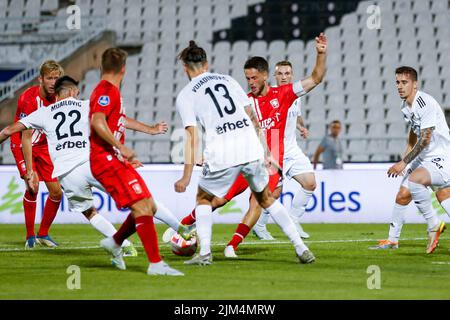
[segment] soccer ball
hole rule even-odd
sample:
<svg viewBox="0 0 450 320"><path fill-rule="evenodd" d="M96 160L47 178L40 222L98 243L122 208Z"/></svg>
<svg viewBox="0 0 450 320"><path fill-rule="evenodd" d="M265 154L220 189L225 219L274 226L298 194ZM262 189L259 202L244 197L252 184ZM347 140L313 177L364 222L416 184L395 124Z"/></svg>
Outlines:
<svg viewBox="0 0 450 320"><path fill-rule="evenodd" d="M177 233L172 236L172 237L170 241L172 252L177 255L182 256L192 256L196 251L198 246L197 239L194 235L190 240L186 240L183 238Z"/></svg>

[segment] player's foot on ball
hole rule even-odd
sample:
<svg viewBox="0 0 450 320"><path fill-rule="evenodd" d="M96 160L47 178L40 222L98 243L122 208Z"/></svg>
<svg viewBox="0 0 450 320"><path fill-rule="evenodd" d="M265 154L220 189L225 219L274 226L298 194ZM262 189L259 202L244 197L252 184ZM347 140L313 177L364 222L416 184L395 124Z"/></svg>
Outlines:
<svg viewBox="0 0 450 320"><path fill-rule="evenodd" d="M399 243L397 242L392 242L388 240L380 240L377 246L370 246L369 249L374 250L393 249L398 249L399 247Z"/></svg>
<svg viewBox="0 0 450 320"><path fill-rule="evenodd" d="M122 248L123 253L123 257L137 257L138 255L138 253L136 249L132 243L130 241L129 245L123 245Z"/></svg>
<svg viewBox="0 0 450 320"><path fill-rule="evenodd" d="M253 227L252 232L259 240L268 241L272 241L276 239L270 234L265 225L263 227L257 224Z"/></svg>
<svg viewBox="0 0 450 320"><path fill-rule="evenodd" d="M232 245L228 245L228 247L227 245L224 251L224 256L228 258L237 258L238 256L236 255L234 247Z"/></svg>
<svg viewBox="0 0 450 320"><path fill-rule="evenodd" d="M25 243L25 249L29 250L30 249L34 249L37 244L36 238L35 236L32 236L28 237Z"/></svg>
<svg viewBox="0 0 450 320"><path fill-rule="evenodd" d="M301 254L303 255L297 255L297 256L299 260L302 264L306 264L313 263L315 260L316 259L312 252L308 250L306 250Z"/></svg>
<svg viewBox="0 0 450 320"><path fill-rule="evenodd" d="M436 248L438 245L440 235L443 233L446 228L446 226L445 222L440 222L437 226L428 232L428 243L426 253L429 254L433 253Z"/></svg>
<svg viewBox="0 0 450 320"><path fill-rule="evenodd" d="M194 224L190 225L186 225L180 224L180 225L177 231L181 236L183 238L186 240L190 240L195 234L196 232L196 225Z"/></svg>
<svg viewBox="0 0 450 320"><path fill-rule="evenodd" d="M171 228L169 228L163 233L162 237L162 241L165 243L169 243L171 239L176 233L176 231Z"/></svg>
<svg viewBox="0 0 450 320"><path fill-rule="evenodd" d="M211 265L213 260L212 257L211 253L209 253L205 255L196 254L193 258L189 260L184 262L184 264L189 265Z"/></svg>
<svg viewBox="0 0 450 320"><path fill-rule="evenodd" d="M147 272L148 275L160 275L179 276L184 276L184 273L172 268L166 263L163 261L161 261L157 263L150 263Z"/></svg>
<svg viewBox="0 0 450 320"><path fill-rule="evenodd" d="M48 235L44 236L37 236L36 238L36 242L41 245L45 247L48 247L53 248L58 247L58 244Z"/></svg>
<svg viewBox="0 0 450 320"><path fill-rule="evenodd" d="M100 241L100 246L103 248L112 255L111 261L112 265L121 270L125 270L126 269L126 265L124 260L123 259L123 253L122 248L118 245L116 243L112 237L107 237L109 238L105 238Z"/></svg>

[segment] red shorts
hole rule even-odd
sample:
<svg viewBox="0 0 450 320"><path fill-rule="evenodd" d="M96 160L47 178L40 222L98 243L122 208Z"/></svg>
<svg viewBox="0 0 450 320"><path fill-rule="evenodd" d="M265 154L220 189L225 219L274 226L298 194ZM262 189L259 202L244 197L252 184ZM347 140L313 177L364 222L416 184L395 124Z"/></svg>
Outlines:
<svg viewBox="0 0 450 320"><path fill-rule="evenodd" d="M49 182L58 182L57 178L52 178L54 167L49 154L47 145L42 146L32 147L32 155L33 169L38 175L40 181ZM17 148L11 148L14 157L21 177L26 174L26 168L22 150L22 148L15 147Z"/></svg>
<svg viewBox="0 0 450 320"><path fill-rule="evenodd" d="M99 166L98 163L93 167L91 161L91 169L94 177L102 184L105 189L114 200L118 208L128 208L135 203L143 199L151 198L152 196L144 181L137 171L128 163L120 162L115 156L111 161L105 162L103 166ZM103 170L106 166L109 170Z"/></svg>
<svg viewBox="0 0 450 320"><path fill-rule="evenodd" d="M249 187L247 181L242 173L237 177L237 178L227 193L224 198L229 202L230 201L235 197L242 193ZM272 192L276 189L280 182L281 177L278 172L276 174L269 176L269 180L268 184L269 186L269 190Z"/></svg>

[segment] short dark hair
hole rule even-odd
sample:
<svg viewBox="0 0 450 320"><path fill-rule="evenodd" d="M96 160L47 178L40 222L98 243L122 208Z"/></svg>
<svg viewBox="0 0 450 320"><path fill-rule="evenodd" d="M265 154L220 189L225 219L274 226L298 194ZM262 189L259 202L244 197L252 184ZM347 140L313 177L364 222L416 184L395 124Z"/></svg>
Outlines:
<svg viewBox="0 0 450 320"><path fill-rule="evenodd" d="M194 40L190 40L189 42L189 46L184 49L179 53L178 58L179 59L185 64L189 66L189 68L194 69L198 68L204 65L207 61L207 55L204 49L200 47L199 48Z"/></svg>
<svg viewBox="0 0 450 320"><path fill-rule="evenodd" d="M121 69L126 65L126 61L128 56L127 52L119 48L109 48L102 54L102 58L101 63L102 73L112 73L116 74L120 73Z"/></svg>
<svg viewBox="0 0 450 320"><path fill-rule="evenodd" d="M417 81L418 79L418 75L417 71L413 68L408 66L400 66L402 67L398 67L395 71L395 74L406 74L410 76L410 77L413 81Z"/></svg>
<svg viewBox="0 0 450 320"><path fill-rule="evenodd" d="M69 88L70 87L77 87L79 83L79 82L74 79L71 77L66 75L59 78L55 83L54 88L56 95L58 95L64 90Z"/></svg>
<svg viewBox="0 0 450 320"><path fill-rule="evenodd" d="M245 62L244 69L255 69L259 71L260 72L269 72L269 66L267 60L262 57L258 56L255 56L250 58Z"/></svg>
<svg viewBox="0 0 450 320"><path fill-rule="evenodd" d="M341 121L339 120L333 120L330 124L330 125L337 124L341 125Z"/></svg>

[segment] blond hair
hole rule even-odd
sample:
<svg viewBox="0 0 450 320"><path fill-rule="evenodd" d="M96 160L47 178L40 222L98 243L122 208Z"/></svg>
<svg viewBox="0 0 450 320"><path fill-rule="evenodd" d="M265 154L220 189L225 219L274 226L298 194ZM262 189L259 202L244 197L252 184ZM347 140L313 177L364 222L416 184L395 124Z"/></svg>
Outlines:
<svg viewBox="0 0 450 320"><path fill-rule="evenodd" d="M64 74L64 70L61 65L57 62L53 60L47 60L41 65L40 70L40 75L43 76L55 71L59 72L60 76L63 76Z"/></svg>

